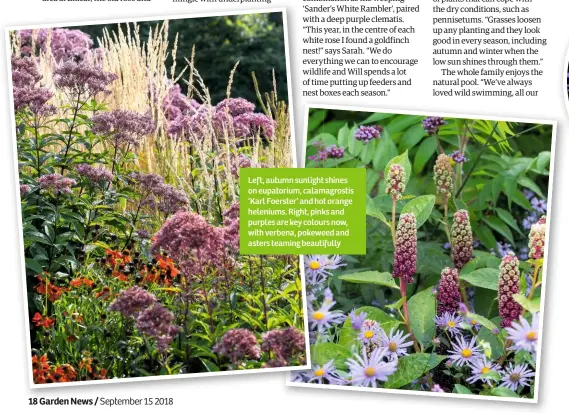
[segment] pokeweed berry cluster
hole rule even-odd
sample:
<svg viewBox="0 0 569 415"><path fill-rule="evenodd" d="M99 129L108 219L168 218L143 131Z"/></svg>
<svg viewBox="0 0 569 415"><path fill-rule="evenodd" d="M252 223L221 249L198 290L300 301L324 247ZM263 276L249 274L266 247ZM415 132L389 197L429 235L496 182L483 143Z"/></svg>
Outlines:
<svg viewBox="0 0 569 415"><path fill-rule="evenodd" d="M460 270L473 258L473 239L469 216L467 210L459 210L454 214L454 218L451 230L451 247L452 251L451 258L456 268Z"/></svg>
<svg viewBox="0 0 569 415"><path fill-rule="evenodd" d="M440 154L437 159L434 168L434 180L436 185L437 193L446 197L450 196L453 190L454 181L453 176L454 174L451 163L451 158L445 154Z"/></svg>
<svg viewBox="0 0 569 415"><path fill-rule="evenodd" d="M417 256L417 226L415 214L410 213L406 213L401 215L397 226L393 270L393 276L398 278L407 283L413 282L413 276L416 272Z"/></svg>
<svg viewBox="0 0 569 415"><path fill-rule="evenodd" d="M499 269L499 278L498 301L499 312L502 319L501 323L502 327L510 327L513 321L518 319L523 311L521 305L514 300L514 295L520 293L520 278L519 261L513 252L509 252L502 260Z"/></svg>
<svg viewBox="0 0 569 415"><path fill-rule="evenodd" d="M397 200L401 199L406 187L406 174L404 168L400 165L394 164L389 167L389 171L386 190L386 193L391 196Z"/></svg>

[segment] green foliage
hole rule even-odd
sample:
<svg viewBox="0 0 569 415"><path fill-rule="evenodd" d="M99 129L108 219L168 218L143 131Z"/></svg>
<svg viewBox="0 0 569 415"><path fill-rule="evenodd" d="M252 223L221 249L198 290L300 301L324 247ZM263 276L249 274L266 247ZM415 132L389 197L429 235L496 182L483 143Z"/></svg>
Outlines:
<svg viewBox="0 0 569 415"><path fill-rule="evenodd" d="M427 288L427 289L416 294L411 297L408 302L409 314L410 322L412 330L418 342L425 345L432 341L435 334L435 324L434 320L436 313L436 303L432 288Z"/></svg>
<svg viewBox="0 0 569 415"><path fill-rule="evenodd" d="M445 358L444 356L439 356L435 354L419 353L401 357L398 362L398 369L394 374L390 376L385 384L385 387L391 389L398 389L406 385L419 378L424 374L439 365Z"/></svg>

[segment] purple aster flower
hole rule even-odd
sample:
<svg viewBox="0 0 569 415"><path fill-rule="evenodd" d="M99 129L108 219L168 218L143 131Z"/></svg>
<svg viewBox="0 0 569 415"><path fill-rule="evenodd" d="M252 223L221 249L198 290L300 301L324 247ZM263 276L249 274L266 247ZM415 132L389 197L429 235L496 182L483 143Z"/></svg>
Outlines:
<svg viewBox="0 0 569 415"><path fill-rule="evenodd" d="M435 324L443 330L447 331L450 335L455 336L460 334L460 326L463 322L463 318L457 314L448 312L445 312L441 315L435 317Z"/></svg>
<svg viewBox="0 0 569 415"><path fill-rule="evenodd" d="M338 255L328 256L330 255L309 255L304 258L306 280L309 285L316 286L322 284L331 273L330 271L346 265L343 261L343 257Z"/></svg>
<svg viewBox="0 0 569 415"><path fill-rule="evenodd" d="M442 126L447 124L447 123L442 117L438 117L432 116L431 117L427 117L423 119L423 127L426 132L430 135L434 135L438 134L439 131Z"/></svg>
<svg viewBox="0 0 569 415"><path fill-rule="evenodd" d="M377 348L368 356L364 349L362 351L362 355L355 355L355 358L351 358L346 361L350 371L351 383L355 386L370 386L376 389L378 381L387 381L387 377L394 373L397 369L397 360L390 361L386 362L384 359L386 350Z"/></svg>
<svg viewBox="0 0 569 415"><path fill-rule="evenodd" d="M52 173L54 174L43 175L39 178L38 182L41 189L52 191L55 195L62 194L71 194L72 192L71 187L77 185L75 180L61 175L56 173Z"/></svg>
<svg viewBox="0 0 569 415"><path fill-rule="evenodd" d="M341 311L335 310L331 312L331 308L336 304L334 300L330 302L324 302L321 307L315 310L312 304L308 306L308 318L311 330L316 330L320 333L332 327L332 325L342 323L346 318Z"/></svg>
<svg viewBox="0 0 569 415"><path fill-rule="evenodd" d="M381 347L386 349L386 356L391 360L396 359L400 356L408 355L407 348L413 345L413 341L404 341L411 336L408 334L404 334L404 331L399 330L394 334L394 328L392 328L388 336L384 331L381 337Z"/></svg>
<svg viewBox="0 0 569 415"><path fill-rule="evenodd" d="M374 126L365 126L363 125L358 128L354 134L354 139L361 141L365 144L373 139L377 139L381 138L381 135L383 131L382 127L378 125Z"/></svg>
<svg viewBox="0 0 569 415"><path fill-rule="evenodd" d="M144 334L154 338L159 352L163 352L167 350L173 338L179 333L180 329L179 327L173 324L174 318L174 314L169 311L159 303L155 303L155 304L139 313L136 322L137 328Z"/></svg>
<svg viewBox="0 0 569 415"><path fill-rule="evenodd" d="M308 157L308 159L315 162L315 163L327 160L327 159L329 155L327 151L323 150L319 150L316 154L313 155Z"/></svg>
<svg viewBox="0 0 569 415"><path fill-rule="evenodd" d="M444 389L441 388L440 385L436 384L434 384L432 390L431 388L431 392L441 393L445 393Z"/></svg>
<svg viewBox="0 0 569 415"><path fill-rule="evenodd" d="M364 346L367 346L373 348L381 345L381 339L385 334L379 323L375 321L371 320L365 320L362 325L358 337Z"/></svg>
<svg viewBox="0 0 569 415"><path fill-rule="evenodd" d="M469 363L481 357L481 346L476 345L477 339L475 335L469 340L471 341L466 340L463 336L457 337L457 341L450 344L452 348L449 352L449 361L459 367Z"/></svg>
<svg viewBox="0 0 569 415"><path fill-rule="evenodd" d="M333 144L328 147L326 151L328 157L338 159L342 158L344 155L344 148L338 146L334 144Z"/></svg>
<svg viewBox="0 0 569 415"><path fill-rule="evenodd" d="M305 371L291 371L290 374L290 380L291 382L300 383L308 383L309 380L312 374L311 372Z"/></svg>
<svg viewBox="0 0 569 415"><path fill-rule="evenodd" d="M135 286L125 290L121 291L116 299L109 305L109 310L118 312L127 317L132 317L136 318L141 311L155 304L157 300L155 296L144 289Z"/></svg>
<svg viewBox="0 0 569 415"><path fill-rule="evenodd" d="M519 323L514 321L510 327L504 327L508 334L507 339L512 341L513 345L509 350L513 350L517 351L524 350L531 352L535 352L537 348L539 333L539 313L532 314L532 322L530 326L529 322L522 316L520 316Z"/></svg>
<svg viewBox="0 0 569 415"><path fill-rule="evenodd" d="M464 163L468 161L464 154L462 153L458 150L455 151L449 155L454 161L456 163Z"/></svg>
<svg viewBox="0 0 569 415"><path fill-rule="evenodd" d="M499 256L503 258L504 257L510 252L512 251L512 245L506 242L498 242L498 244L497 244Z"/></svg>
<svg viewBox="0 0 569 415"><path fill-rule="evenodd" d="M393 269L393 276L401 279L405 283L411 283L416 270L417 254L417 228L415 215L411 213L405 213L400 216L396 232L396 238L394 258Z"/></svg>
<svg viewBox="0 0 569 415"><path fill-rule="evenodd" d="M539 199L535 196L531 201L532 206L538 213L545 214L547 210L547 203L545 200Z"/></svg>
<svg viewBox="0 0 569 415"><path fill-rule="evenodd" d="M498 307L501 319L501 327L510 327L513 321L518 319L522 312L522 308L512 297L520 291L520 278L519 261L512 251L502 259L499 269Z"/></svg>
<svg viewBox="0 0 569 415"><path fill-rule="evenodd" d="M471 384L481 381L490 385L492 384L492 379L486 377L487 373L493 372L500 373L501 371L500 366L491 362L484 355L478 359L472 361L467 364L471 369L471 376L465 380Z"/></svg>
<svg viewBox="0 0 569 415"><path fill-rule="evenodd" d="M532 191L528 189L524 189L523 192L524 195L527 200L531 200L535 195L536 194Z"/></svg>
<svg viewBox="0 0 569 415"><path fill-rule="evenodd" d="M95 183L102 183L111 182L113 179L113 174L109 171L101 167L94 167L87 164L81 164L75 167L75 169L78 174L86 178Z"/></svg>
<svg viewBox="0 0 569 415"><path fill-rule="evenodd" d="M458 311L460 299L461 299L459 288L458 270L447 267L442 270L438 288L437 301L437 314L448 313L454 313Z"/></svg>
<svg viewBox="0 0 569 415"><path fill-rule="evenodd" d="M451 248L451 246L450 242L446 242L443 246L443 249L448 250L452 249Z"/></svg>
<svg viewBox="0 0 569 415"><path fill-rule="evenodd" d="M529 248L527 247L521 247L519 251L519 255L518 256L521 260L525 261L529 259Z"/></svg>
<svg viewBox="0 0 569 415"><path fill-rule="evenodd" d="M245 358L256 360L261 357L261 351L254 333L247 329L231 329L226 332L218 344L214 346L213 351L218 354L227 357L232 363L237 364Z"/></svg>
<svg viewBox="0 0 569 415"><path fill-rule="evenodd" d="M308 374L308 378L307 383L314 382L314 381L321 385L325 379L329 384L338 385L342 385L346 383L340 374L337 373L336 368L334 364L334 360L330 360L330 361L323 365L322 366L318 365L313 366L312 371Z"/></svg>
<svg viewBox="0 0 569 415"><path fill-rule="evenodd" d="M515 392L520 386L524 387L530 385L530 379L535 376L535 372L528 368L528 364L519 365L513 366L512 363L509 363L508 367L502 371L502 383L499 385L501 386L509 388Z"/></svg>
<svg viewBox="0 0 569 415"><path fill-rule="evenodd" d="M360 330L367 316L367 312L361 312L357 315L355 309L350 312L349 316L352 328L355 330Z"/></svg>

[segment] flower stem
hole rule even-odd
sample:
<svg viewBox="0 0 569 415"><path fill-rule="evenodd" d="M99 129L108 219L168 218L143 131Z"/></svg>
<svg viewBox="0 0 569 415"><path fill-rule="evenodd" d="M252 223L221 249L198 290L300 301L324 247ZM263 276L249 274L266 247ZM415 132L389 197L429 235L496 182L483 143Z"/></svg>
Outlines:
<svg viewBox="0 0 569 415"><path fill-rule="evenodd" d="M395 250L396 240L396 206L397 200L395 196L393 196L392 199L392 214L391 229L393 245Z"/></svg>
<svg viewBox="0 0 569 415"><path fill-rule="evenodd" d="M541 266L534 266L534 272L532 278L532 286L528 295L528 300L530 300L532 299L536 289L538 286L538 278L540 267Z"/></svg>

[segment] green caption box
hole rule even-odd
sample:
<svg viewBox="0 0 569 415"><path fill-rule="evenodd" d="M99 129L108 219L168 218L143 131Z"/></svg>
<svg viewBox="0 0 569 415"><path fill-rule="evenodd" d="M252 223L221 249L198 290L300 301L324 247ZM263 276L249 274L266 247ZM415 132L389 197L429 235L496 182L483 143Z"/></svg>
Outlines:
<svg viewBox="0 0 569 415"><path fill-rule="evenodd" d="M365 169L347 168L338 169L330 168L241 168L240 173L240 254L299 254L327 254L360 255L366 253L366 195L365 191L366 175Z"/></svg>

